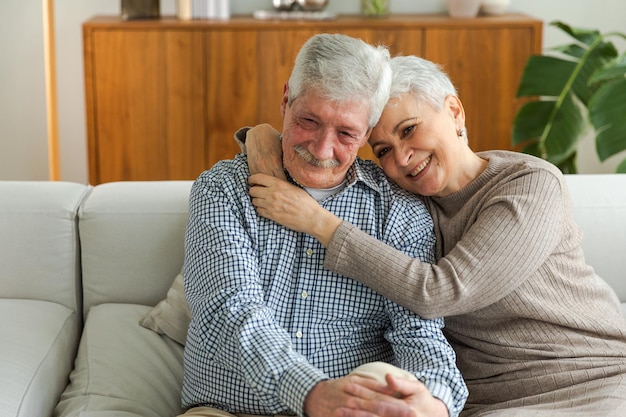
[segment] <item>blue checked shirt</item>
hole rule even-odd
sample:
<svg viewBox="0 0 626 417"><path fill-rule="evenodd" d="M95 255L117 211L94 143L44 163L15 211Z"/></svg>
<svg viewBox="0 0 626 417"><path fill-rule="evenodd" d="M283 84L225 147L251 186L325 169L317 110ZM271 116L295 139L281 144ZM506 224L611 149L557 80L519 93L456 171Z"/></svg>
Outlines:
<svg viewBox="0 0 626 417"><path fill-rule="evenodd" d="M310 236L290 230L257 215L248 193L248 167L244 156L240 154L234 160L220 162L196 180L191 191L189 219L185 242L185 288L192 315L185 351L182 399L184 407L211 406L233 413L302 415L305 396L320 381L344 376L360 364L375 361L385 361L411 372L427 386L432 394L446 404L452 416L457 416L465 402L467 390L455 363L455 353L442 335L443 319L425 320L379 295L360 283L324 269L325 248ZM413 256L428 262L434 262L434 240L432 220L420 200L391 184L372 162L357 160L349 171L345 190L320 202L325 208L379 239Z"/></svg>

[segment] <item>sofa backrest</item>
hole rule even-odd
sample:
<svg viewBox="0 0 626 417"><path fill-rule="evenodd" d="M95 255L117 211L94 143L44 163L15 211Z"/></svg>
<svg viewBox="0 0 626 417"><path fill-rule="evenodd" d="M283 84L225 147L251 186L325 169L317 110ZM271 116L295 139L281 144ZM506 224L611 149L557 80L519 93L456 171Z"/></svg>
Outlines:
<svg viewBox="0 0 626 417"><path fill-rule="evenodd" d="M155 181L151 182L113 182L95 186L79 211L79 229L81 242L84 303L83 312L86 317L92 306L104 303L128 303L154 305L164 297L183 264L184 234L188 217L188 200L192 181Z"/></svg>
<svg viewBox="0 0 626 417"><path fill-rule="evenodd" d="M0 181L0 298L45 300L58 303L78 313L81 307L81 289L79 256L80 252L77 225L77 210L91 188L86 185L66 182L34 181Z"/></svg>
<svg viewBox="0 0 626 417"><path fill-rule="evenodd" d="M192 181L155 181L151 182L123 182L102 184L94 187L79 212L84 301L83 311L86 316L91 306L109 302L154 305L163 298L183 264L184 232L188 217L188 199ZM583 231L583 246L588 263L593 266L597 273L613 287L626 308L626 255L622 254L626 246L626 175L614 174L582 175L565 175L572 200L575 219ZM6 259L5 251L1 251L0 259ZM23 250L16 250L16 255L23 256ZM6 292L0 286L0 297ZM6 282L3 276L0 283Z"/></svg>
<svg viewBox="0 0 626 417"><path fill-rule="evenodd" d="M611 285L618 295L622 303L626 303L626 174L578 174L574 175L566 175L566 179L573 203L574 216L577 223L583 231L583 247L587 262L594 267L596 273Z"/></svg>

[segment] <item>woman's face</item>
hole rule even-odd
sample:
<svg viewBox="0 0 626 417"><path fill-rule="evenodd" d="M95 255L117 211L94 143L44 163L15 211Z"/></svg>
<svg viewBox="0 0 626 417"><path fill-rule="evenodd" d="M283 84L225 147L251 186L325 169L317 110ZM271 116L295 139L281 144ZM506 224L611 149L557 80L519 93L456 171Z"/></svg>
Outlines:
<svg viewBox="0 0 626 417"><path fill-rule="evenodd" d="M460 165L466 141L458 136L458 130L464 126L464 112L460 101L455 96L448 96L441 111L437 111L425 103L418 103L412 95L406 94L397 98L392 98L371 134L369 142L385 173L397 184L408 191L425 196L446 196L460 189L456 172L462 169Z"/></svg>

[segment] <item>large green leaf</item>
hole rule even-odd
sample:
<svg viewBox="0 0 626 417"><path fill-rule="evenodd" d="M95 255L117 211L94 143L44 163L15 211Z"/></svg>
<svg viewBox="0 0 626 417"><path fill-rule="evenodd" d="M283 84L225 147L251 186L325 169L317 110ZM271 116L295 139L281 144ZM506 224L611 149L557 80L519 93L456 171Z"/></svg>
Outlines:
<svg viewBox="0 0 626 417"><path fill-rule="evenodd" d="M568 159L576 150L578 142L585 131L585 119L580 107L575 98L570 94L566 94L562 101L543 100L526 103L519 111L515 118L513 128L513 142L515 146L528 142L532 143L537 142L532 149L534 154L551 162L558 166Z"/></svg>
<svg viewBox="0 0 626 417"><path fill-rule="evenodd" d="M550 119L550 116L554 110L555 101L542 100L544 101L534 101L526 103L520 108L515 118L512 131L512 143L516 146L524 144L528 142L534 143L538 143ZM537 148L536 150L529 153L545 158L545 155L542 156L541 149Z"/></svg>
<svg viewBox="0 0 626 417"><path fill-rule="evenodd" d="M576 162L577 158L577 152L572 152L566 159L556 166L565 174L577 174L577 166Z"/></svg>
<svg viewBox="0 0 626 417"><path fill-rule="evenodd" d="M591 82L593 75L598 71L614 60L617 55L617 52L613 44L605 42L599 42L592 50L588 50L586 55L579 61L578 73L573 84L573 88L580 100L586 105L599 86Z"/></svg>
<svg viewBox="0 0 626 417"><path fill-rule="evenodd" d="M575 152L579 141L585 131L585 117L575 99L571 94L567 94L561 103L556 105L551 115L551 121L546 127L543 137L544 146L548 157L547 159L556 165L560 165Z"/></svg>
<svg viewBox="0 0 626 417"><path fill-rule="evenodd" d="M593 125L596 132L596 150L601 161L605 160L609 157L625 150L626 150L626 77L620 80L603 84L590 101L588 108L589 112L589 117Z"/></svg>
<svg viewBox="0 0 626 417"><path fill-rule="evenodd" d="M614 80L623 79L626 73L626 54L622 54L620 57L595 72L592 76L590 80L591 83Z"/></svg>
<svg viewBox="0 0 626 417"><path fill-rule="evenodd" d="M554 47L549 50L558 52L558 53L566 55L576 59L577 60L581 58L585 53L587 49L578 44L571 44L567 45L563 45Z"/></svg>
<svg viewBox="0 0 626 417"><path fill-rule="evenodd" d="M626 39L626 35L616 32L603 35L596 30L578 29L558 21L550 23L571 36L577 42L554 48L546 55L529 57L517 91L517 97L530 97L535 100L524 104L514 118L512 142L515 146L523 146L522 151L539 156L557 165L564 173L576 173L576 151L579 141L587 130L587 116L594 126L598 156L602 160L626 150L626 54L619 57L614 45L606 40L610 37L621 37ZM618 172L626 172L626 160L618 166Z"/></svg>
<svg viewBox="0 0 626 417"><path fill-rule="evenodd" d="M560 21L552 21L550 25L558 28L565 32L577 40L587 45L593 44L601 35L598 30L592 30L579 28L575 28Z"/></svg>
<svg viewBox="0 0 626 417"><path fill-rule="evenodd" d="M551 56L531 56L528 60L517 91L517 97L539 96L544 97L556 97L563 96L573 90L581 102L586 105L597 88L590 80L597 71L602 68L616 56L616 51L613 45L602 41L594 49L589 51L578 62Z"/></svg>
<svg viewBox="0 0 626 417"><path fill-rule="evenodd" d="M527 62L517 92L517 97L540 96L559 96L565 87L568 79L576 68L576 62L566 60L550 56L535 55L530 57Z"/></svg>

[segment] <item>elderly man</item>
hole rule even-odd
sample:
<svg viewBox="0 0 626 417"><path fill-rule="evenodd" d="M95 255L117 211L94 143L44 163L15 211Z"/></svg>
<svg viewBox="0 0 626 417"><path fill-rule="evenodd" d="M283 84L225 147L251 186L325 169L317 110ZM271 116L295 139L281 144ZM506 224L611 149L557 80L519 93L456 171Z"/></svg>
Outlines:
<svg viewBox="0 0 626 417"><path fill-rule="evenodd" d="M313 417L352 415L365 407L381 416L458 416L468 393L455 363L455 355L442 333L443 319L426 320L391 302L361 284L323 268L325 250L313 237L289 230L258 215L248 193L249 168L242 153L232 161L222 161L198 178L192 189L185 247L185 291L192 313L185 353L185 369L182 398L187 416L295 415ZM365 144L388 99L391 76L388 51L344 35L320 34L309 39L298 54L291 77L285 86L280 110L284 120L282 140L284 168L290 181L304 188L327 209L406 253L432 263L434 238L431 219L420 201L390 183L373 163L357 159L357 150ZM381 380L367 378L380 374Z"/></svg>

